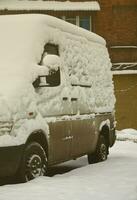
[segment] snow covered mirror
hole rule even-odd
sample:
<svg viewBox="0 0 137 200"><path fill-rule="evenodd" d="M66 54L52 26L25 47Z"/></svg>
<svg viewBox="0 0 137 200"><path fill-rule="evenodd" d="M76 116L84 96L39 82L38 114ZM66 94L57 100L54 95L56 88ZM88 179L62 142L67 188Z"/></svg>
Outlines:
<svg viewBox="0 0 137 200"><path fill-rule="evenodd" d="M42 62L42 66L48 69L48 75L43 75L38 77L38 78L33 84L33 85L35 88L42 87L54 87L60 85L60 71L61 61L59 56L55 55L48 55L48 54L44 56Z"/></svg>

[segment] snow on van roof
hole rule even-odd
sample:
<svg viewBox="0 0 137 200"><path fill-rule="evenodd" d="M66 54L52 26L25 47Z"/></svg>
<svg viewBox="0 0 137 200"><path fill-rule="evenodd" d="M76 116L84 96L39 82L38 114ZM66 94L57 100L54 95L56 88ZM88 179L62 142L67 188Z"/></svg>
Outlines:
<svg viewBox="0 0 137 200"><path fill-rule="evenodd" d="M95 34L51 16L32 14L28 14L26 15L0 16L0 25L1 29L0 34L0 119L6 114L14 113L16 117L18 114L23 112L28 113L33 110L37 109L36 94L32 84L41 73L41 69L39 65L44 49L44 45L50 42L54 44L58 44L61 52L60 56L63 61L64 69L68 69L74 63L78 65L74 68L80 77L84 68L88 67L86 74L88 74L88 71L92 71L92 76L90 82L96 72L98 72L97 80L94 84L98 92L94 91L98 100L97 104L103 107L104 111L111 111L113 108L113 94L110 70L111 65L105 45L105 40L101 37ZM57 106L50 104L51 106L46 107L47 110ZM59 97L56 105L60 103ZM112 102L108 97L112 96ZM107 86L108 90L102 89ZM94 104L95 101L89 100ZM97 86L102 87L100 90ZM9 108L11 112L7 110ZM72 59L73 63L71 63Z"/></svg>
<svg viewBox="0 0 137 200"><path fill-rule="evenodd" d="M100 36L92 32L88 31L84 29L69 23L55 17L49 15L37 14L22 14L20 15L16 15L0 16L2 21L6 23L8 22L6 21L10 21L9 23L13 22L14 24L20 20L20 22L25 23L29 20L29 23L33 23L36 27L39 23L43 23L43 25L46 25L56 29L59 29L65 32L67 32L76 35L80 36L85 37L89 40L93 42L101 43L101 44L105 45L106 43L104 39Z"/></svg>
<svg viewBox="0 0 137 200"><path fill-rule="evenodd" d="M66 32L71 33L75 35L79 35L80 36L85 37L89 40L95 42L101 43L102 44L106 44L104 39L100 36L92 32L88 31L84 29L74 25L66 22L62 20L58 19L54 18L56 17L47 16L47 14L45 20L47 25L52 27L54 28L58 28L63 31ZM44 19L44 16L43 17Z"/></svg>
<svg viewBox="0 0 137 200"><path fill-rule="evenodd" d="M97 1L77 2L63 1L65 2L59 1L31 1L23 0L25 1L11 0L1 0L0 3L0 9L17 10L51 10L60 11L65 10L69 11L73 10L77 11L76 10L96 11L100 10L100 6L98 2Z"/></svg>
<svg viewBox="0 0 137 200"><path fill-rule="evenodd" d="M106 43L104 39L100 36L92 32L86 30L82 28L75 25L69 23L65 21L52 16L40 14L23 14L19 15L16 15L0 16L0 22L1 20L4 24L4 20L7 23L8 20L10 25L10 23L12 23L16 24L16 22L19 22L19 19L21 23L27 23L29 19L29 23L31 23L31 22L37 26L40 23L56 29L60 29L62 31L66 32L79 36L85 37L89 40L93 42L101 43L101 44L105 45Z"/></svg>

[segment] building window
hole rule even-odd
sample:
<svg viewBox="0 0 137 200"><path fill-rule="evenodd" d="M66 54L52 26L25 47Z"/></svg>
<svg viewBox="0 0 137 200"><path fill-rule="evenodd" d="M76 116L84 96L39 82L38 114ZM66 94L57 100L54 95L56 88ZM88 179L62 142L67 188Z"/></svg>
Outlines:
<svg viewBox="0 0 137 200"><path fill-rule="evenodd" d="M76 17L65 17L65 21L66 21L75 25L76 25Z"/></svg>
<svg viewBox="0 0 137 200"><path fill-rule="evenodd" d="M83 16L81 17L79 17L79 26L87 30L91 30L91 26L90 28L91 24L91 17L89 16L84 16L86 17Z"/></svg>
<svg viewBox="0 0 137 200"><path fill-rule="evenodd" d="M87 30L92 31L92 26L91 28L92 21L91 20L91 16L74 16L70 17L64 16L63 16L59 17L59 18L64 20L68 22L78 26Z"/></svg>

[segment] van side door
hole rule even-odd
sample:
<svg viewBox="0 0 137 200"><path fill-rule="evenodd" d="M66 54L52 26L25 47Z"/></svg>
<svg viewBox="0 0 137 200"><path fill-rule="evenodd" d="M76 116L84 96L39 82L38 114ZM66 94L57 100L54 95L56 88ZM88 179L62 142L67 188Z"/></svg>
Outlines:
<svg viewBox="0 0 137 200"><path fill-rule="evenodd" d="M60 68L61 84L55 87L42 87L35 90L37 94L38 99L37 103L38 105L38 109L43 118L45 118L45 123L47 122L49 125L49 137L48 158L48 162L52 164L58 163L62 161L68 160L70 152L70 143L69 136L71 128L71 125L70 120L65 119L64 116L69 115L70 113L71 108L69 99L70 93L70 89L68 85L67 87L65 81L64 77L63 66L61 70ZM50 46L49 42L45 47L46 51L45 53L48 54L52 54L52 52L55 56L58 52L57 45L51 44ZM52 82L52 80L49 81Z"/></svg>
<svg viewBox="0 0 137 200"><path fill-rule="evenodd" d="M72 120L72 133L73 138L71 146L71 155L72 157L76 157L92 152L92 149L94 149L95 128L95 119L94 114L92 114L91 110L88 104L88 98L85 94L90 93L90 87L89 87L77 85L75 86L71 86L74 87L78 94L77 99L75 102L75 106L73 103L73 115L75 115L75 120ZM73 98L73 96L70 97Z"/></svg>

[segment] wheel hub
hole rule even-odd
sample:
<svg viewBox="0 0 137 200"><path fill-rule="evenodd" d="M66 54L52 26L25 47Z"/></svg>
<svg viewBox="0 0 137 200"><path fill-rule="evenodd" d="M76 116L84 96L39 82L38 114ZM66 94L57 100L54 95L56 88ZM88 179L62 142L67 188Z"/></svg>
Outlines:
<svg viewBox="0 0 137 200"><path fill-rule="evenodd" d="M30 156L27 162L27 172L26 174L28 178L27 179L31 177L31 179L36 178L36 177L44 175L44 174L46 170L45 167L46 169L45 165L44 165L42 160L40 156L36 154L34 154Z"/></svg>
<svg viewBox="0 0 137 200"><path fill-rule="evenodd" d="M102 144L100 148L100 150L102 161L106 160L107 150L105 144Z"/></svg>

